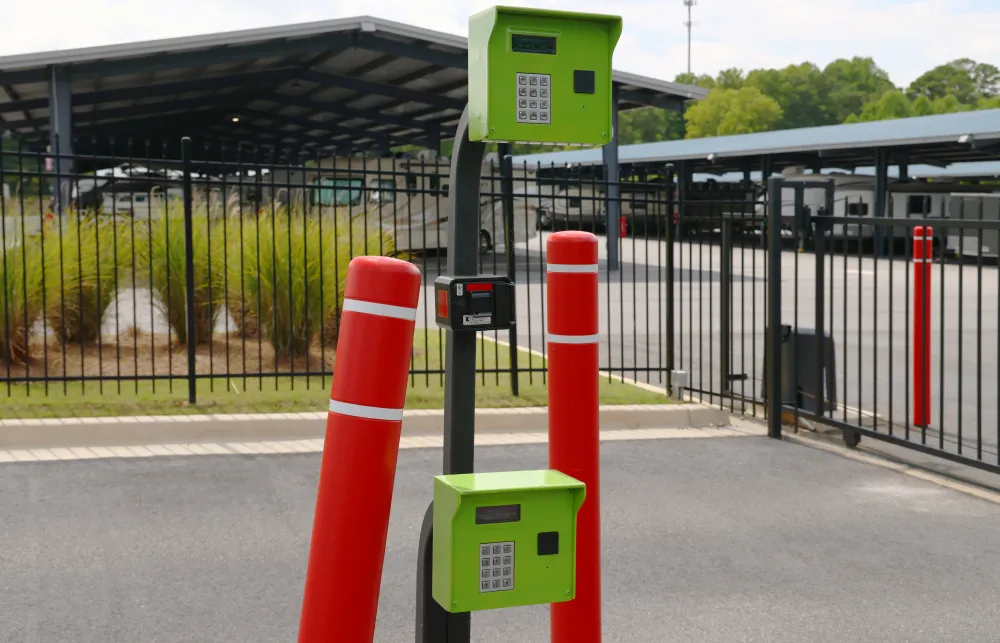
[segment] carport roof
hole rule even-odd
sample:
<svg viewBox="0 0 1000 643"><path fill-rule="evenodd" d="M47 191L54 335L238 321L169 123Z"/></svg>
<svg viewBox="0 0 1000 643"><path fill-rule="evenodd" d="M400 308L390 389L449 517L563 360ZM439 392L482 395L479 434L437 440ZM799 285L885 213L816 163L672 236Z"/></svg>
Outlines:
<svg viewBox="0 0 1000 643"><path fill-rule="evenodd" d="M775 170L791 166L850 168L874 165L876 148L891 150L890 163L903 162L943 166L956 162L980 161L1000 158L1000 109L994 109L861 123L784 130L751 134L644 143L619 147L619 158L622 165L654 165L689 160L696 171L721 174L726 172L761 169L760 160L768 155ZM514 162L545 166L598 165L602 162L601 149L583 149L564 152L553 152L516 157Z"/></svg>
<svg viewBox="0 0 1000 643"><path fill-rule="evenodd" d="M125 44L0 57L0 127L40 141L48 138L50 81L65 72L73 93L73 137L162 138L203 135L206 139L237 140L307 146L368 148L420 143L452 137L467 96L467 38L366 16L360 17ZM613 77L619 89L621 111L648 105L677 109L685 100L704 98L705 89L615 71Z"/></svg>

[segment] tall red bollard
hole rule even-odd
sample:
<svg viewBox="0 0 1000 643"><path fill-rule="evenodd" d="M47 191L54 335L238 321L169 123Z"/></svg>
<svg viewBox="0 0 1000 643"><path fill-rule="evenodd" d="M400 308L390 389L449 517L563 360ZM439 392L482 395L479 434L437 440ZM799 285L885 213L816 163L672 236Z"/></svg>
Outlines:
<svg viewBox="0 0 1000 643"><path fill-rule="evenodd" d="M933 227L915 226L914 230L913 247L914 283L914 344L913 349L914 371L913 390L914 396L913 421L915 426L924 427L930 424L931 412L930 400L931 368L931 277L933 250Z"/></svg>
<svg viewBox="0 0 1000 643"><path fill-rule="evenodd" d="M586 498L578 515L576 596L572 601L551 604L551 643L599 643L602 639L601 560L600 547L600 483L598 373L598 241L596 236L587 232L569 231L552 234L547 241L547 325L549 384L549 466L586 483Z"/></svg>
<svg viewBox="0 0 1000 643"><path fill-rule="evenodd" d="M330 403L298 639L299 643L368 642L373 641L385 548L421 276L415 265L394 258L365 256L353 259L349 265Z"/></svg>

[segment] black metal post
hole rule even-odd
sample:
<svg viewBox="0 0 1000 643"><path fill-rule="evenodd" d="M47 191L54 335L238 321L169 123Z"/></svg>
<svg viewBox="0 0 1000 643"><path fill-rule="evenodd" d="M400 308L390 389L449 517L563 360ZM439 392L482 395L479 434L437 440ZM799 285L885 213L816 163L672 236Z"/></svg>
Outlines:
<svg viewBox="0 0 1000 643"><path fill-rule="evenodd" d="M193 194L191 176L191 137L184 137L181 142L183 177L185 252L185 281L186 333L188 368L188 404L196 404L196 388L195 317L194 302L195 296L193 230L193 216L192 209Z"/></svg>
<svg viewBox="0 0 1000 643"><path fill-rule="evenodd" d="M723 397L731 395L731 341L732 321L731 317L732 285L732 261L733 241L732 220L726 214L721 224L720 291L720 363L721 389Z"/></svg>
<svg viewBox="0 0 1000 643"><path fill-rule="evenodd" d="M516 283L515 240L513 182L513 146L509 143L499 144L499 154L501 158L501 189L506 241L505 245L506 265L506 272L512 283ZM516 320L516 297L512 303L512 323L509 332L509 354L511 385L512 396L519 397L518 353L517 327ZM531 225L530 220L526 225Z"/></svg>
<svg viewBox="0 0 1000 643"><path fill-rule="evenodd" d="M818 415L825 415L826 407L828 401L824 379L826 350L825 331L825 275L826 245L829 223L826 217L833 216L835 193L834 183L830 180L825 191L825 199L823 216L815 218L815 237L814 241L815 267L815 285L814 289L815 303L815 339L814 380L818 397L816 407Z"/></svg>
<svg viewBox="0 0 1000 643"><path fill-rule="evenodd" d="M874 228L873 243L873 253L875 257L885 256L886 237L882 219L886 216L886 210L888 194L888 152L884 149L876 149L874 211L873 215L876 219Z"/></svg>
<svg viewBox="0 0 1000 643"><path fill-rule="evenodd" d="M769 178L768 183L766 228L767 232L767 265L768 269L767 282L767 334L765 340L766 371L765 375L768 434L771 438L780 439L782 431L781 316L781 259L782 189L784 181L780 178Z"/></svg>
<svg viewBox="0 0 1000 643"><path fill-rule="evenodd" d="M480 181L486 144L468 139L468 109L466 107L459 123L453 152L450 179L450 196L452 208L449 224L447 271L452 276L472 276L478 274ZM443 474L473 473L474 468L476 339L477 333L447 331L446 336L446 358ZM471 635L471 613L448 613L432 598L429 579L432 568L433 525L431 504L422 526L418 556L416 615L416 643L469 643Z"/></svg>
<svg viewBox="0 0 1000 643"><path fill-rule="evenodd" d="M666 272L665 279L666 301L665 323L666 327L666 357L667 379L667 392L673 392L673 373L675 366L675 323L674 282L675 278L674 261L674 238L676 234L673 217L676 205L674 194L676 183L672 166L667 166L666 173L667 207L665 222L666 249L665 256Z"/></svg>
<svg viewBox="0 0 1000 643"><path fill-rule="evenodd" d="M612 124L611 141L602 148L606 205L606 225L607 265L609 271L616 271L620 268L619 245L619 220L621 208L620 187L618 121L618 107L619 87L616 83L612 85Z"/></svg>

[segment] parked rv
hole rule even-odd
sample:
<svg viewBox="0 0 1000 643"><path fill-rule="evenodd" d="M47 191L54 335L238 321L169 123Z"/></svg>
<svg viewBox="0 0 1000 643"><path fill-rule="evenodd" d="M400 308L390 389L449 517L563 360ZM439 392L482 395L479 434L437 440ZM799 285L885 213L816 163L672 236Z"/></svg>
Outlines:
<svg viewBox="0 0 1000 643"><path fill-rule="evenodd" d="M946 182L900 181L890 178L886 203L885 218L897 220L918 219L941 219L952 216L950 202L961 194L981 192L981 187L956 185ZM837 173L819 175L787 171L783 175L787 181L814 181L828 179L833 181L835 192L833 217L872 217L874 223L875 189L875 180L874 176ZM831 227L830 238L836 242L870 242L874 241L876 226L862 223L835 222ZM823 189L806 189L803 195L803 205L813 214L823 214L826 208L825 195ZM910 226L902 225L894 227L885 227L882 235L888 245L900 247L912 238ZM795 215L795 205L790 192L782 199L782 215L788 217ZM758 208L762 214L764 207L762 203Z"/></svg>
<svg viewBox="0 0 1000 643"><path fill-rule="evenodd" d="M451 202L449 198L450 164L446 159L338 158L323 160L316 169L287 175L276 169L273 184L289 186L275 191L275 198L281 201L287 199L294 203L307 203L311 210L323 211L329 209L356 218L361 217L382 228L392 237L397 252L413 252L448 248L448 219L451 214ZM536 237L539 219L545 212L546 201L539 196L533 173L515 169L514 182L514 239L517 244ZM481 181L480 226L479 242L482 250L491 250L505 243L501 181L487 178ZM489 167L484 163L484 174L489 175Z"/></svg>
<svg viewBox="0 0 1000 643"><path fill-rule="evenodd" d="M948 255L956 257L988 257L996 259L1000 256L1000 230L981 228L965 228L945 227L943 234L945 238L945 251ZM983 192L977 193L950 193L947 198L947 213L949 219L964 220L981 220L995 223L1000 221L1000 194ZM939 231L935 231L935 236L939 236Z"/></svg>

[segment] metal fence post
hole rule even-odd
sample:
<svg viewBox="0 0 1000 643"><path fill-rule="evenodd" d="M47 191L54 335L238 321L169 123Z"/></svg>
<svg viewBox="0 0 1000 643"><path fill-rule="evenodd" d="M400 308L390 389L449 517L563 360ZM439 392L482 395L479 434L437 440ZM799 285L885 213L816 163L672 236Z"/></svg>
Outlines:
<svg viewBox="0 0 1000 643"><path fill-rule="evenodd" d="M732 219L723 214L724 218L721 223L720 274L720 362L721 390L723 398L732 394L731 387L731 340L732 325L731 312L732 290L732 260L733 240Z"/></svg>
<svg viewBox="0 0 1000 643"><path fill-rule="evenodd" d="M191 137L184 137L181 142L183 177L184 218L185 250L185 295L186 317L186 333L188 368L188 404L196 404L196 389L195 312L194 307L195 291L194 268L193 227L193 193L191 175Z"/></svg>
<svg viewBox="0 0 1000 643"><path fill-rule="evenodd" d="M513 146L509 143L504 143L499 146L501 161L501 190L506 242L505 241L506 272L512 283L516 283L515 240L514 210L513 195L513 164L512 160ZM519 396L518 352L516 302L516 296L512 302L512 323L509 332L509 354L511 385L511 392L515 397ZM526 225L532 225L529 220Z"/></svg>
<svg viewBox="0 0 1000 643"><path fill-rule="evenodd" d="M784 181L780 178L769 178L768 183L766 229L767 227L767 331L765 339L765 369L768 436L780 440L782 431L782 422L781 321L781 264L782 242L781 232L782 220L782 189Z"/></svg>
<svg viewBox="0 0 1000 643"><path fill-rule="evenodd" d="M675 185L673 166L668 166L666 170L666 198L665 235L666 243L665 262L666 266L665 285L666 309L665 314L666 336L666 355L667 389L668 393L673 393L673 373L675 366L675 327L674 282L675 278L674 261L674 239L675 235L673 218L676 205L674 195Z"/></svg>

